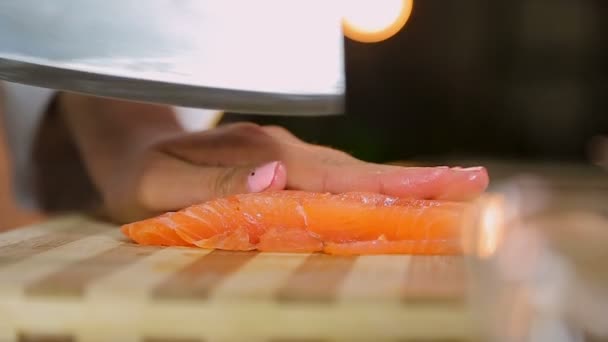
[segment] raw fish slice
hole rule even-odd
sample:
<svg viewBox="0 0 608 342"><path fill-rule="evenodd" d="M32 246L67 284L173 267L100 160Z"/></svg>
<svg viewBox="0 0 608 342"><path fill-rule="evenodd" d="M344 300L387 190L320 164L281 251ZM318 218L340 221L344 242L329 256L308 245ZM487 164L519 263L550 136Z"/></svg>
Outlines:
<svg viewBox="0 0 608 342"><path fill-rule="evenodd" d="M157 217L139 221L137 225L128 225L121 227L124 234L140 244L145 245L185 246L192 246L192 244L185 241L178 235L175 229L176 225L171 218L174 213L167 213Z"/></svg>
<svg viewBox="0 0 608 342"><path fill-rule="evenodd" d="M153 218L122 226L123 233L138 243L147 244L190 246L212 249L241 250L257 250L271 252L324 252L332 254L452 254L460 252L461 229L470 203L406 199L371 193L355 193L335 194L298 191L276 191L263 193L235 195L188 207L175 213L169 213Z"/></svg>
<svg viewBox="0 0 608 342"><path fill-rule="evenodd" d="M256 245L250 243L248 231L241 227L232 232L227 232L216 235L204 240L194 241L194 245L202 248L211 249L237 250L246 251L256 249Z"/></svg>
<svg viewBox="0 0 608 342"><path fill-rule="evenodd" d="M270 229L260 237L260 241L257 247L259 251L278 252L310 252L308 253L323 251L324 245L320 239L315 237L309 232L303 229L279 229L273 228Z"/></svg>

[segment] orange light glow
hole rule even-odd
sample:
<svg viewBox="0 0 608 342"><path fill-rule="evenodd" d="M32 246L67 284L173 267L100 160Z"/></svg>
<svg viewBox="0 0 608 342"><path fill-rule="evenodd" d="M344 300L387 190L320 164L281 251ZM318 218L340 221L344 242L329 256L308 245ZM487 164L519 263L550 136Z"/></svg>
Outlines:
<svg viewBox="0 0 608 342"><path fill-rule="evenodd" d="M393 36L402 29L410 17L413 7L413 0L351 0L347 2L346 10L346 14L343 21L343 26L344 34L349 38L356 41L367 43L379 42L387 39Z"/></svg>

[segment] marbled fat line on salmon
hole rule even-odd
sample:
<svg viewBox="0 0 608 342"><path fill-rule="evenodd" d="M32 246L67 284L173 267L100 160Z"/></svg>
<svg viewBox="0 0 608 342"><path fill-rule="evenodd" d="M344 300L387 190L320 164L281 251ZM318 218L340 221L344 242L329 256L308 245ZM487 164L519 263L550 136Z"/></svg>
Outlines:
<svg viewBox="0 0 608 342"><path fill-rule="evenodd" d="M255 250L273 252L321 252L344 255L361 254L460 254L460 234L469 203L431 200L407 199L377 194L357 192L337 194L285 190L252 194L235 195L210 201L148 219L128 224L121 227L124 234L136 242L145 245L176 245L215 249L236 250Z"/></svg>

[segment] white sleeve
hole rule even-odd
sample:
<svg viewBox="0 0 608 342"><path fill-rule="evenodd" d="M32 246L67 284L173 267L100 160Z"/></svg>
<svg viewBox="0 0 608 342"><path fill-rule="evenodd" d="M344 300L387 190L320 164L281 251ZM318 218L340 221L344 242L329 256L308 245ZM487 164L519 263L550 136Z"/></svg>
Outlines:
<svg viewBox="0 0 608 342"><path fill-rule="evenodd" d="M174 107L176 118L185 131L191 132L202 131L215 127L221 119L223 115L223 111L210 109L206 109L182 107Z"/></svg>
<svg viewBox="0 0 608 342"><path fill-rule="evenodd" d="M15 197L19 204L28 208L38 208L33 181L32 150L36 132L55 94L52 90L13 83L3 82L4 96L4 118L8 149L11 160L13 187Z"/></svg>

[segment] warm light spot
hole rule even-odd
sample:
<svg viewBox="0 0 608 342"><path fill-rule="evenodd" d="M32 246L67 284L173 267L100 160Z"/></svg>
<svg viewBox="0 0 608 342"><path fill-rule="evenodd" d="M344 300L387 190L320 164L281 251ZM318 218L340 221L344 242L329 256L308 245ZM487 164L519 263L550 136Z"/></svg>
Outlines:
<svg viewBox="0 0 608 342"><path fill-rule="evenodd" d="M378 42L390 38L402 29L410 17L413 7L413 0L351 0L346 3L345 9L346 11L343 23L344 33L349 38L358 41L368 43Z"/></svg>
<svg viewBox="0 0 608 342"><path fill-rule="evenodd" d="M497 196L489 199L481 213L477 246L477 250L479 257L486 258L491 257L497 250L503 236L504 230L505 211L503 199Z"/></svg>

